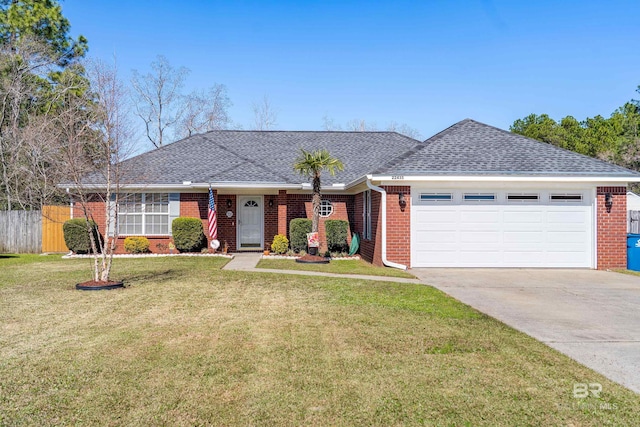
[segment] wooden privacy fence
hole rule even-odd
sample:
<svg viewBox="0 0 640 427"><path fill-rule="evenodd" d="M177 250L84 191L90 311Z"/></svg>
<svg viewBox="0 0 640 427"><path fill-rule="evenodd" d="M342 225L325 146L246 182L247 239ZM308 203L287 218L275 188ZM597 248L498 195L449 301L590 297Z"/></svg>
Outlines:
<svg viewBox="0 0 640 427"><path fill-rule="evenodd" d="M0 211L0 253L41 253L41 246L42 228L41 211Z"/></svg>
<svg viewBox="0 0 640 427"><path fill-rule="evenodd" d="M42 252L67 252L69 251L64 241L63 229L62 228L64 222L70 218L70 210L69 206L44 206L42 213Z"/></svg>

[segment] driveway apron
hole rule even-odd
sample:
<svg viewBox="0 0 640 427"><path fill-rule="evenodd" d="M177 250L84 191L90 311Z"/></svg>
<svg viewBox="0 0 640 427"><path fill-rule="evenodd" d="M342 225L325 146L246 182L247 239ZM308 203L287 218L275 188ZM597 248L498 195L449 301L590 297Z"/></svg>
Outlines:
<svg viewBox="0 0 640 427"><path fill-rule="evenodd" d="M463 302L539 340L598 372L640 394L640 277L611 272L588 270L542 269L439 269L411 269L424 283L435 287Z"/></svg>

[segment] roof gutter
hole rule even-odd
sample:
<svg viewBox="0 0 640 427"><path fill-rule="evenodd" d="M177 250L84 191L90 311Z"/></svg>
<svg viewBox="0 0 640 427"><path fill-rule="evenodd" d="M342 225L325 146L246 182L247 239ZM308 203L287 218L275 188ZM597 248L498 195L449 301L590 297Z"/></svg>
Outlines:
<svg viewBox="0 0 640 427"><path fill-rule="evenodd" d="M447 181L466 182L470 181L477 182L566 182L593 183L617 183L640 182L640 176L635 177L631 176L622 177L602 176L537 176L533 175L523 176L501 175L423 175L416 176L408 175L367 175L368 179L377 182L385 181L404 182L440 182Z"/></svg>
<svg viewBox="0 0 640 427"><path fill-rule="evenodd" d="M235 188L240 189L294 189L298 190L303 188L303 184L263 183L239 182L217 182L213 181L210 183L193 183L190 181L185 181L181 184L151 184L147 185L141 184L123 184L118 186L122 190L176 190L201 189L206 190L211 186L217 189ZM86 184L79 187L86 190L100 190L106 187L102 184ZM74 184L61 184L57 187L62 188L70 189L79 188Z"/></svg>
<svg viewBox="0 0 640 427"><path fill-rule="evenodd" d="M390 261L387 258L387 232L386 225L387 227L386 216L386 191L380 187L376 186L371 183L371 176L367 176L366 184L370 189L381 193L381 230L381 243L382 247L381 249L382 259L383 265L403 270L407 269L406 265L401 264Z"/></svg>

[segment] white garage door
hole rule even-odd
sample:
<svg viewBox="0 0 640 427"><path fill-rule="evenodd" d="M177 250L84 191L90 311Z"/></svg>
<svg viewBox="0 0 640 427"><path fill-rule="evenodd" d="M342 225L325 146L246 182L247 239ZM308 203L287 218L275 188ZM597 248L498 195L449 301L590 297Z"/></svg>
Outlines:
<svg viewBox="0 0 640 427"><path fill-rule="evenodd" d="M593 198L589 190L579 191L476 191L444 190L440 191L412 189L411 225L412 229L411 262L413 267L593 267Z"/></svg>

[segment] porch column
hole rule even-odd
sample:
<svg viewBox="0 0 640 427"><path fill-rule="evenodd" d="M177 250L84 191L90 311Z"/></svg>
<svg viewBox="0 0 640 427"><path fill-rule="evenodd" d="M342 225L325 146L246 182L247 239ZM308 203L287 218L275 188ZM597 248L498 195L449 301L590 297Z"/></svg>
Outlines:
<svg viewBox="0 0 640 427"><path fill-rule="evenodd" d="M282 234L287 236L287 194L286 190L279 190L278 197L278 234Z"/></svg>

